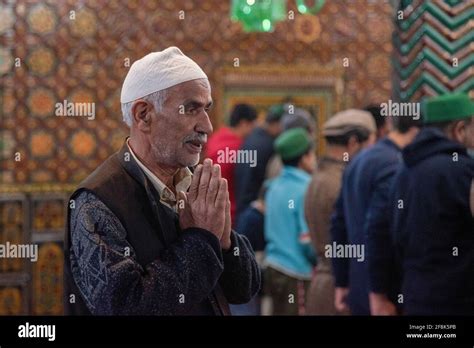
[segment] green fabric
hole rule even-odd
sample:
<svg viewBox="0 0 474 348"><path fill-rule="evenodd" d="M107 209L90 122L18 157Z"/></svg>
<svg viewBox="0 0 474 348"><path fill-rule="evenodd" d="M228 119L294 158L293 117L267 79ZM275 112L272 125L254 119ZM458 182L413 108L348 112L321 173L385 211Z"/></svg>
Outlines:
<svg viewBox="0 0 474 348"><path fill-rule="evenodd" d="M311 139L308 133L305 129L301 128L292 128L282 133L275 141L275 151L281 156L282 160L289 160L294 159L305 153L311 146Z"/></svg>
<svg viewBox="0 0 474 348"><path fill-rule="evenodd" d="M424 122L428 124L440 122L453 121L468 118L474 116L474 103L467 94L461 93L449 93L427 99L424 108Z"/></svg>

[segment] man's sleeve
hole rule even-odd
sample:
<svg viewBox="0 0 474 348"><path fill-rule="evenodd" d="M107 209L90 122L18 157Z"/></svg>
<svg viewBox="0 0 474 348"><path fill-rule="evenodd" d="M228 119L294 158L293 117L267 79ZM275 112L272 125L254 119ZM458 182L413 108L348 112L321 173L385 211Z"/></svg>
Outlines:
<svg viewBox="0 0 474 348"><path fill-rule="evenodd" d="M194 305L201 302L211 293L223 271L224 261L218 239L208 231L196 228L184 230L179 241L162 253L159 258L143 267L137 261L135 252L126 239L126 232L119 220L93 193L83 192L76 199L76 207L71 212L70 224L71 236L71 247L70 254L72 275L90 311L96 315L175 315L184 314Z"/></svg>
<svg viewBox="0 0 474 348"><path fill-rule="evenodd" d="M338 245L346 245L348 242L347 232L345 222L343 200L343 190L342 187L335 205L334 212L331 217L331 224L330 231L332 242L334 242ZM344 288L348 287L349 283L349 258L339 258L335 257L331 259L334 271L335 281L335 286Z"/></svg>
<svg viewBox="0 0 474 348"><path fill-rule="evenodd" d="M250 243L246 237L233 231L231 233L231 247L228 251L223 253L224 267L224 271L219 281L228 302L234 304L241 304L249 302L253 296L257 294L261 285L261 276L260 269L257 263Z"/></svg>
<svg viewBox="0 0 474 348"><path fill-rule="evenodd" d="M367 249L367 258L369 274L369 289L373 292L389 295L394 289L390 289L395 272L393 268L395 255L390 232L390 215L393 208L391 205L395 203L390 200L390 192L393 185L396 171L398 167L398 163L394 163L387 166L378 173L375 183L374 193L370 201L366 217L366 222L364 227Z"/></svg>

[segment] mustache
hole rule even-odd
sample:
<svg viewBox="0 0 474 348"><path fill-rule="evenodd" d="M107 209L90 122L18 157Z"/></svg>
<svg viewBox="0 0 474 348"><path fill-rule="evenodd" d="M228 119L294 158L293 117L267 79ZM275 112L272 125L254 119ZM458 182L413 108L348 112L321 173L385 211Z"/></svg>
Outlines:
<svg viewBox="0 0 474 348"><path fill-rule="evenodd" d="M184 143L192 141L197 141L203 144L207 143L207 134L203 133L193 133L193 134L186 136L183 140Z"/></svg>

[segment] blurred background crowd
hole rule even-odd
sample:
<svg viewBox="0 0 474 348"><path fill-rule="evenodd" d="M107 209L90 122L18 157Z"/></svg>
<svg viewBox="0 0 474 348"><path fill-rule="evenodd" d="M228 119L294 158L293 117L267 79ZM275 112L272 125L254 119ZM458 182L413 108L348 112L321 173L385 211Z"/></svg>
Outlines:
<svg viewBox="0 0 474 348"><path fill-rule="evenodd" d="M222 127L211 136L207 148L207 156L222 165L222 172L229 182L234 228L248 237L258 257L264 276L262 293L247 304L232 306L233 313L239 315L271 314L276 315L424 315L459 314L472 315L474 311L474 287L471 281L474 269L473 211L474 207L474 103L466 94L458 93L429 98L423 105L422 115L416 114L384 116L383 104L367 106L364 110L350 109L337 113L324 123L322 131L326 144L325 152L316 160L314 145L314 126L310 112L289 103L271 107L263 123L256 126L257 111L250 105L242 104L236 105L230 116L230 125ZM256 151L257 164L224 162L219 153Z"/></svg>

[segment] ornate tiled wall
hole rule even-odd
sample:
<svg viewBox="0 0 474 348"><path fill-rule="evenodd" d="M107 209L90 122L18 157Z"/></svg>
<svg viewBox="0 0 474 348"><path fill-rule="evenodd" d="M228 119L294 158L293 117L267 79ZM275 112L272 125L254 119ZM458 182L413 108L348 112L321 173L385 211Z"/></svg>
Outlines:
<svg viewBox="0 0 474 348"><path fill-rule="evenodd" d="M264 66L309 66L343 65L343 59L348 58L348 66L344 67L344 83L343 106L362 106L370 102L379 102L390 97L392 9L387 0L329 0L317 16L299 16L293 0L288 0L288 10L296 11L295 19L278 23L274 33L243 33L240 24L229 21L230 1L212 0L195 1L187 0L134 1L116 0L52 1L0 0L0 108L1 112L0 151L1 233L2 240L22 239L40 244L40 257L37 262L19 265L14 262L0 263L4 281L0 281L0 314L26 312L38 314L61 314L62 233L64 218L64 204L68 191L122 144L126 131L121 121L119 98L121 84L131 62L149 52L176 45L196 60L208 74L213 85L217 85L219 68L231 67L237 56L241 67ZM95 119L55 116L55 104L65 101L95 103ZM215 121L223 117L218 110L211 115Z"/></svg>
<svg viewBox="0 0 474 348"><path fill-rule="evenodd" d="M394 52L393 63L395 72L393 82L395 98L404 101L419 101L426 97L457 91L468 93L474 98L474 2L463 0L402 0L399 5L394 36Z"/></svg>
<svg viewBox="0 0 474 348"><path fill-rule="evenodd" d="M279 22L274 33L244 33L239 23L232 23L229 18L229 1L188 1L184 0L142 1L11 1L2 0L0 10L0 72L4 83L2 109L4 113L1 138L3 159L1 163L3 183L75 183L94 168L120 145L126 129L121 125L119 98L120 87L128 68L124 64L125 59L134 60L153 50L159 50L175 44L195 59L214 80L214 72L219 66L232 65L234 57L239 57L241 67L259 63L323 65L346 57L350 59L347 69L347 103L358 105L388 97L390 92L391 8L387 2L366 0L348 1L329 0L318 16L296 15L295 21ZM81 117L54 117L55 104L64 100L96 102L96 118L93 122ZM17 162L11 160L15 152L19 152L23 159ZM185 19L179 20L178 12L184 9ZM15 58L19 58L20 67L15 67ZM289 9L294 8L294 2L289 0ZM70 19L72 10L76 19Z"/></svg>

